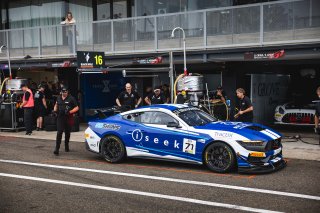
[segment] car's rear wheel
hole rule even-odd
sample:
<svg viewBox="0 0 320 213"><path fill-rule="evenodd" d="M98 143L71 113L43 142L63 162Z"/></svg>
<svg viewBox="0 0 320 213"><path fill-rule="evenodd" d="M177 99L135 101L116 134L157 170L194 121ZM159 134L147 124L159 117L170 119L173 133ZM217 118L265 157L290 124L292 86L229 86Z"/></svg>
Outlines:
<svg viewBox="0 0 320 213"><path fill-rule="evenodd" d="M221 173L223 173L231 171L235 166L235 155L232 149L226 144L222 142L214 142L207 147L204 153L204 162L209 169L216 172Z"/></svg>
<svg viewBox="0 0 320 213"><path fill-rule="evenodd" d="M101 144L101 154L103 158L107 161L112 163L116 163L120 162L125 158L126 154L125 147L121 140L117 137L113 135L109 135L102 139Z"/></svg>

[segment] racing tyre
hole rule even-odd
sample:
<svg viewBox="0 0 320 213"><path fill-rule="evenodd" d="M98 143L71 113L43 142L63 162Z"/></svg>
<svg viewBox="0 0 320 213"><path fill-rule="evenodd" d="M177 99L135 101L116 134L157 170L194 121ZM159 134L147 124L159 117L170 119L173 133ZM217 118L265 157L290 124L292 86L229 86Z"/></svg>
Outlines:
<svg viewBox="0 0 320 213"><path fill-rule="evenodd" d="M126 154L125 147L121 140L117 137L112 135L109 135L104 138L101 143L101 154L103 158L107 161L111 163L116 163L120 162L125 158Z"/></svg>
<svg viewBox="0 0 320 213"><path fill-rule="evenodd" d="M220 173L225 173L231 171L235 166L235 155L233 151L227 144L220 142L214 142L207 147L204 154L204 162L207 167L211 170Z"/></svg>

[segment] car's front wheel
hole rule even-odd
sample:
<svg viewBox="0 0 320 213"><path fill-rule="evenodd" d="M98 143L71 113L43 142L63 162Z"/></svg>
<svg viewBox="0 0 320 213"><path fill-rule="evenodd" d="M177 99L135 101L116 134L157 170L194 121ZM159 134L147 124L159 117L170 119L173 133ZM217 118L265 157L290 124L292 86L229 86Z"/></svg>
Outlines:
<svg viewBox="0 0 320 213"><path fill-rule="evenodd" d="M109 135L102 139L101 144L101 154L103 158L107 161L111 163L116 163L120 162L125 158L126 154L125 147L121 140L117 137L113 135Z"/></svg>
<svg viewBox="0 0 320 213"><path fill-rule="evenodd" d="M226 144L222 142L214 142L207 147L204 153L204 162L207 167L211 170L219 173L223 173L231 171L235 166L235 155L232 149Z"/></svg>

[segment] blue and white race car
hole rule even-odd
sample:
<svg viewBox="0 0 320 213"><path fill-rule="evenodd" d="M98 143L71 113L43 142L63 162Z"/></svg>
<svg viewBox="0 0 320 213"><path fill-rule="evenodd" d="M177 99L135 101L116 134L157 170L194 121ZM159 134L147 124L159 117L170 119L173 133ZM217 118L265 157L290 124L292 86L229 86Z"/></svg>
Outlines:
<svg viewBox="0 0 320 213"><path fill-rule="evenodd" d="M230 171L235 168L240 172L264 172L273 171L284 167L286 163L282 155L281 135L273 130L258 124L234 122L226 122L218 121L213 117L197 108L184 105L162 104L143 107L122 113L103 119L99 119L89 122L89 127L85 130L86 146L88 150L99 154L107 161L113 163L119 162L128 157L149 158L192 163L199 164L204 164L213 171L222 173Z"/></svg>

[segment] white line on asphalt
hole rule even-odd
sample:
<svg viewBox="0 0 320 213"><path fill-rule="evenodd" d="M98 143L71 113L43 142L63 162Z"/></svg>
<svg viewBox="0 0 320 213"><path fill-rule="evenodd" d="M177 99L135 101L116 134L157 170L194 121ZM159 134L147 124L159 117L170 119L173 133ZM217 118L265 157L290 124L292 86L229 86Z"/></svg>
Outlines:
<svg viewBox="0 0 320 213"><path fill-rule="evenodd" d="M185 202L204 205L233 209L245 211L255 212L268 213L273 213L277 211L273 211L262 209L248 207L229 204L202 200L195 199L184 197L174 196L147 192L131 190L127 189L108 187L96 185L86 184L59 180L42 178L27 176L18 175L5 173L0 173L0 176L6 177L10 177L20 179L38 181L42 182L60 184L65 185L82 187L87 188L103 190L108 191L118 192L137 195L152 197Z"/></svg>
<svg viewBox="0 0 320 213"><path fill-rule="evenodd" d="M247 191L261 193L277 195L282 196L294 197L315 200L320 200L320 196L315 196L309 195L278 191L262 189L237 186L221 184L205 182L196 181L180 179L170 178L158 176L153 176L145 175L130 173L119 172L104 170L100 170L84 168L64 166L57 165L45 164L36 163L20 161L6 160L0 159L0 162L7 163L23 165L27 165L40 167L44 167L61 169L90 172L96 173L116 175L123 176L140 178L156 180L172 182L181 183L186 183L190 185L196 185L216 187L229 189Z"/></svg>

